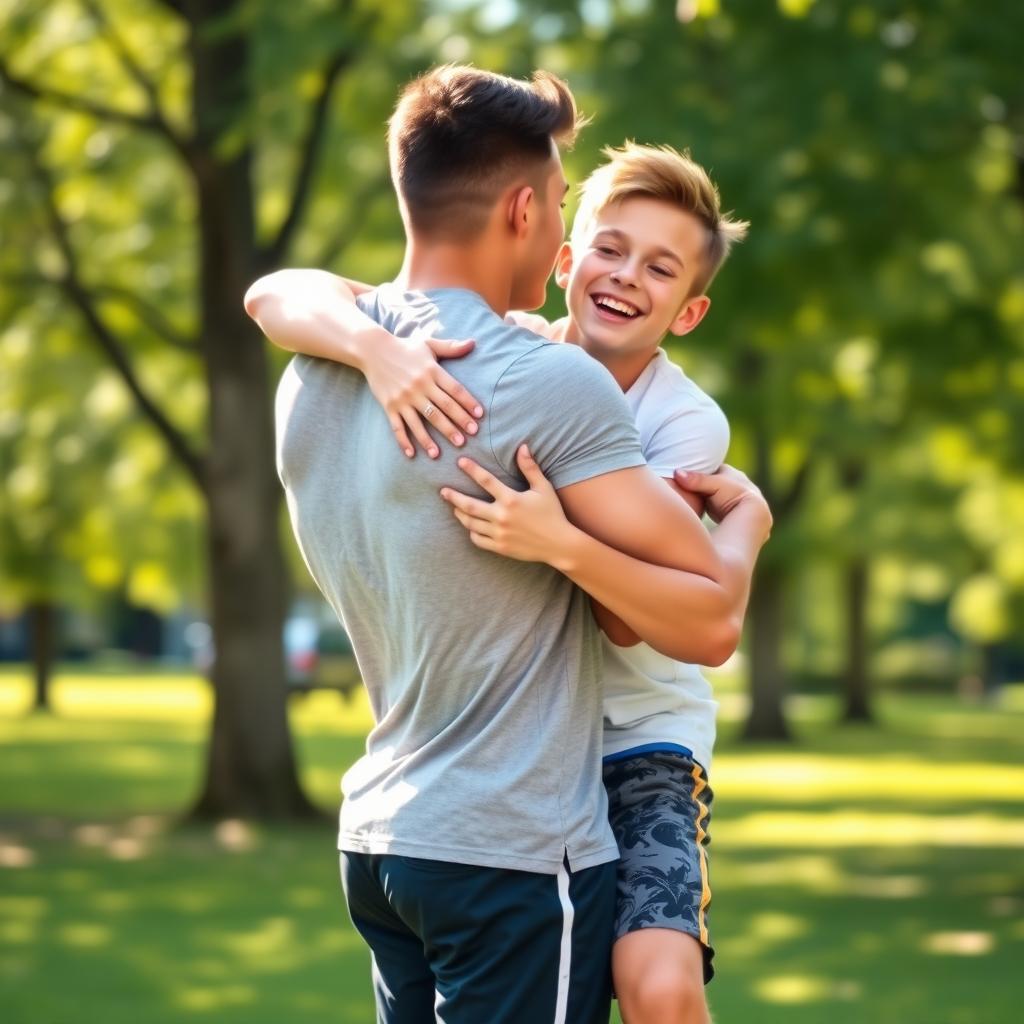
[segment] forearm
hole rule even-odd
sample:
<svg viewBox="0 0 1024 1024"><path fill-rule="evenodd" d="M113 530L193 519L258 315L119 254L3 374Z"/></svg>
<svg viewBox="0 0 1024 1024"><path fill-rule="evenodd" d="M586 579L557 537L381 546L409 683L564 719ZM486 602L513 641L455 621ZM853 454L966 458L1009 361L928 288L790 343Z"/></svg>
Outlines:
<svg viewBox="0 0 1024 1024"><path fill-rule="evenodd" d="M282 270L261 278L251 286L245 297L245 308L271 342L285 350L331 360L362 369L366 353L376 344L389 337L384 330L356 306L354 287L365 290L366 286L318 270Z"/></svg>
<svg viewBox="0 0 1024 1024"><path fill-rule="evenodd" d="M670 658L702 664L721 664L736 648L748 597L754 562L764 538L754 516L740 506L723 523L711 537L718 563L711 575L701 575L676 568L652 564L623 553L574 528L553 564L629 628L635 635ZM611 638L622 641L621 630Z"/></svg>

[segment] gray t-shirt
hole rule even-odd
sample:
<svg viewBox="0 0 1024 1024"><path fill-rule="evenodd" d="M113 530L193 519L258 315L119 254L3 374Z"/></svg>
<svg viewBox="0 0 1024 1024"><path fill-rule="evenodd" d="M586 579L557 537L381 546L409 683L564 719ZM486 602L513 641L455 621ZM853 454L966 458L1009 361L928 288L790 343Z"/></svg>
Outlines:
<svg viewBox="0 0 1024 1024"><path fill-rule="evenodd" d="M475 865L556 873L567 853L573 871L616 859L601 777L600 637L585 594L547 565L511 560L477 549L437 492L444 484L487 498L455 465L459 453L444 443L440 459L405 458L361 374L339 364L299 356L282 376L277 398L278 464L296 537L308 568L350 635L376 721L363 756L343 778L339 848L350 851L420 857ZM636 427L624 397L609 372L575 346L551 343L501 320L478 294L460 288L405 293L392 284L359 299L363 310L396 335L476 339L473 353L446 366L486 407L479 434L468 439L465 451L510 486L526 489L515 463L516 448L525 441L555 488L644 463Z"/></svg>

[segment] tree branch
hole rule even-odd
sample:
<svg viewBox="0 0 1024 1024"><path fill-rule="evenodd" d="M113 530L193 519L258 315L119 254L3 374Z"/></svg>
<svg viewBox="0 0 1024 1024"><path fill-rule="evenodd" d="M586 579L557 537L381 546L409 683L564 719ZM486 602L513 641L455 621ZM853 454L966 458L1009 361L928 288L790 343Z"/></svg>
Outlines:
<svg viewBox="0 0 1024 1024"><path fill-rule="evenodd" d="M159 115L152 112L139 114L95 102L87 98L29 81L13 74L4 62L0 59L0 82L13 91L31 99L48 102L66 109L88 114L98 119L126 125L158 134L171 144L179 154L187 160L189 155L187 143Z"/></svg>
<svg viewBox="0 0 1024 1024"><path fill-rule="evenodd" d="M100 298L105 297L122 301L131 307L144 325L174 348L193 354L199 354L200 350L199 342L178 330L157 306L129 288L111 284L95 286L92 290L93 295Z"/></svg>
<svg viewBox="0 0 1024 1024"><path fill-rule="evenodd" d="M175 134L167 121L162 109L155 83L149 77L135 59L122 37L116 30L97 0L81 0L92 18L98 30L106 35L122 66L141 88L148 99L150 114L161 126L163 131L171 137Z"/></svg>
<svg viewBox="0 0 1024 1024"><path fill-rule="evenodd" d="M264 251L263 260L266 266L277 266L282 262L300 222L310 197L313 176L326 132L327 117L333 92L342 72L355 59L356 51L353 47L335 54L325 67L320 88L312 103L306 134L300 148L300 155L288 211L274 239Z"/></svg>
<svg viewBox="0 0 1024 1024"><path fill-rule="evenodd" d="M126 287L115 285L100 285L92 288L92 294L99 298L107 297L122 301L131 307L143 324L169 345L190 354L199 355L201 348L198 341L180 332L169 320L156 305ZM5 274L0 279L3 284L17 288L35 287L40 285L60 289L64 287L64 279L35 272L31 273Z"/></svg>
<svg viewBox="0 0 1024 1024"><path fill-rule="evenodd" d="M65 273L55 280L78 310L89 327L97 344L113 365L135 399L138 406L164 439L169 449L192 478L200 491L206 491L206 476L203 458L193 451L184 435L176 428L143 388L120 341L100 316L90 293L81 280L76 253L71 243L68 225L61 215L54 198L54 183L48 170L30 145L19 139L35 180L40 189L51 229L65 262Z"/></svg>

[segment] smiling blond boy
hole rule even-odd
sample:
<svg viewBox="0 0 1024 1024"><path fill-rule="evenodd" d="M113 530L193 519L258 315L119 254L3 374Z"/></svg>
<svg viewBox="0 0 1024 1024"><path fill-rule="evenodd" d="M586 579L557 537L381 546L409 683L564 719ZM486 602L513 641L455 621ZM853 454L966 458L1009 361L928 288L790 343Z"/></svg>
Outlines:
<svg viewBox="0 0 1024 1024"><path fill-rule="evenodd" d="M669 360L660 343L667 334L683 336L696 328L711 308L707 289L734 244L745 236L748 225L723 215L718 190L704 169L674 148L629 144L603 152L607 160L585 181L571 235L556 258L556 281L566 292L569 316L550 325L532 314L512 314L521 325L579 345L608 369L624 391L639 428L643 453L651 469L674 485L674 470L714 473L724 462L729 440L728 422L717 404ZM658 654L607 611L598 611L604 630L604 770L612 825L620 850L614 977L624 1019L631 1024L695 1024L709 1019L702 986L713 974L707 915L711 896L706 851L712 793L707 781L715 735L716 701L700 669ZM680 490L695 509L701 511L700 497Z"/></svg>

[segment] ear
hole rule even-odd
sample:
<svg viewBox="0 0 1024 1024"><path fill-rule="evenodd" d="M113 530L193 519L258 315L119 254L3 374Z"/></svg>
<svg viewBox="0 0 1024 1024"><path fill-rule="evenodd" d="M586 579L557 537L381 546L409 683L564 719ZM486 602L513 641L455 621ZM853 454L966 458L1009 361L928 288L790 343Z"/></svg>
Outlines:
<svg viewBox="0 0 1024 1024"><path fill-rule="evenodd" d="M534 188L527 184L515 190L510 196L508 204L508 213L509 225L517 239L521 239L526 233L529 227L530 218L533 214Z"/></svg>
<svg viewBox="0 0 1024 1024"><path fill-rule="evenodd" d="M679 312L669 327L669 332L677 336L683 336L694 330L704 318L710 308L711 302L710 298L704 294L688 300Z"/></svg>
<svg viewBox="0 0 1024 1024"><path fill-rule="evenodd" d="M567 241L562 244L555 263L555 279L557 286L564 290L567 288L573 265L573 253L571 243Z"/></svg>

